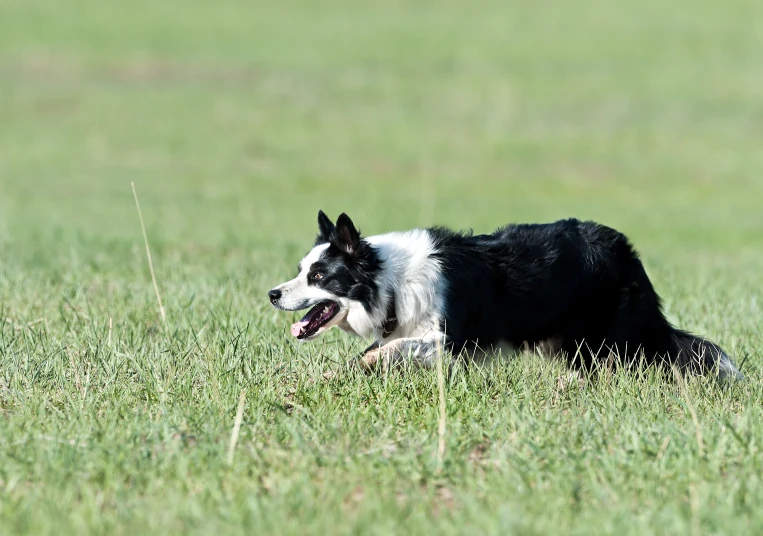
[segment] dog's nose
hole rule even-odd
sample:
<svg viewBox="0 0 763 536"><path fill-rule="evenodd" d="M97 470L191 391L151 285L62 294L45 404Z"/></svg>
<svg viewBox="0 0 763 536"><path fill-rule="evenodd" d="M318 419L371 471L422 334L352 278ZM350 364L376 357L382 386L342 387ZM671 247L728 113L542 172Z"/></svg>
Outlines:
<svg viewBox="0 0 763 536"><path fill-rule="evenodd" d="M268 295L270 299L271 303L274 303L280 299L282 295L282 291L278 289L274 289L269 291Z"/></svg>

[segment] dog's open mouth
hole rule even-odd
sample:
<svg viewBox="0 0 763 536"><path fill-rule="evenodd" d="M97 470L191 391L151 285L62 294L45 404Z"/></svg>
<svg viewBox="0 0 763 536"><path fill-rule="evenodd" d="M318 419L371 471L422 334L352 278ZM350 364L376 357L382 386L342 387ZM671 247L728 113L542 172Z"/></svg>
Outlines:
<svg viewBox="0 0 763 536"><path fill-rule="evenodd" d="M308 312L300 321L293 324L291 328L291 332L293 336L299 339L305 339L314 335L339 312L339 306L336 302L327 301L319 304L311 308Z"/></svg>

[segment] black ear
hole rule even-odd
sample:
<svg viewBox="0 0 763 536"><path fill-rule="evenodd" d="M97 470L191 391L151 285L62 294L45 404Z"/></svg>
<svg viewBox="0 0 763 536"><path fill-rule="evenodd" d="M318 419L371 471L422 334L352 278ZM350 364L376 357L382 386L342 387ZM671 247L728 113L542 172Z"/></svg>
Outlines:
<svg viewBox="0 0 763 536"><path fill-rule="evenodd" d="M360 234L356 229L351 219L344 212L337 218L336 231L336 244L342 249L351 254L356 253L360 244Z"/></svg>
<svg viewBox="0 0 763 536"><path fill-rule="evenodd" d="M331 221L322 210L319 210L318 217L319 234L316 238L316 245L321 243L325 243L330 241L332 234L336 229L334 225Z"/></svg>

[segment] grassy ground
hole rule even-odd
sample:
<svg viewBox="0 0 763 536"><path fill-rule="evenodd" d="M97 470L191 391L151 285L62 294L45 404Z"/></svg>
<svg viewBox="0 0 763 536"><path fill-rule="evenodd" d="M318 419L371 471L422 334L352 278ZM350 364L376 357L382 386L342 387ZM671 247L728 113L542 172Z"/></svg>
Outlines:
<svg viewBox="0 0 763 536"><path fill-rule="evenodd" d="M0 534L299 533L744 534L763 527L761 335L763 288L763 69L763 4L750 0L520 2L369 2L288 0L280 3L202 2L3 0L0 11ZM292 317L269 308L264 292L289 276L313 237L319 207L334 215L347 210L366 233L437 223L486 231L510 221L546 221L567 215L600 220L632 236L673 320L716 340L744 363L748 381L729 390L696 380L684 392L653 377L602 376L579 385L560 367L525 356L497 368L460 370L447 386L445 457L438 466L438 393L435 373L425 371L385 378L352 377L330 386L309 381L362 345L336 332L311 345L295 345L287 334ZM129 182L137 185L168 317L165 325L159 319ZM245 391L242 425L231 465L226 460L241 390Z"/></svg>

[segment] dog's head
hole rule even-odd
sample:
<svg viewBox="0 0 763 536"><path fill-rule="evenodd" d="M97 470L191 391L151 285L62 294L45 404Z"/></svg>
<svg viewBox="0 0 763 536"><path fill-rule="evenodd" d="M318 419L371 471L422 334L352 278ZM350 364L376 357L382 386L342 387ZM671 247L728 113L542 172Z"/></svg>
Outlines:
<svg viewBox="0 0 763 536"><path fill-rule="evenodd" d="M289 311L310 309L302 319L291 327L291 334L301 340L313 339L330 328L337 325L348 331L366 336L375 304L378 300L378 287L375 277L381 266L376 250L362 238L349 217L344 213L339 216L335 226L323 212L319 210L318 218L319 232L314 246L299 263L298 274L295 278L276 287L268 293L271 303L278 309Z"/></svg>

